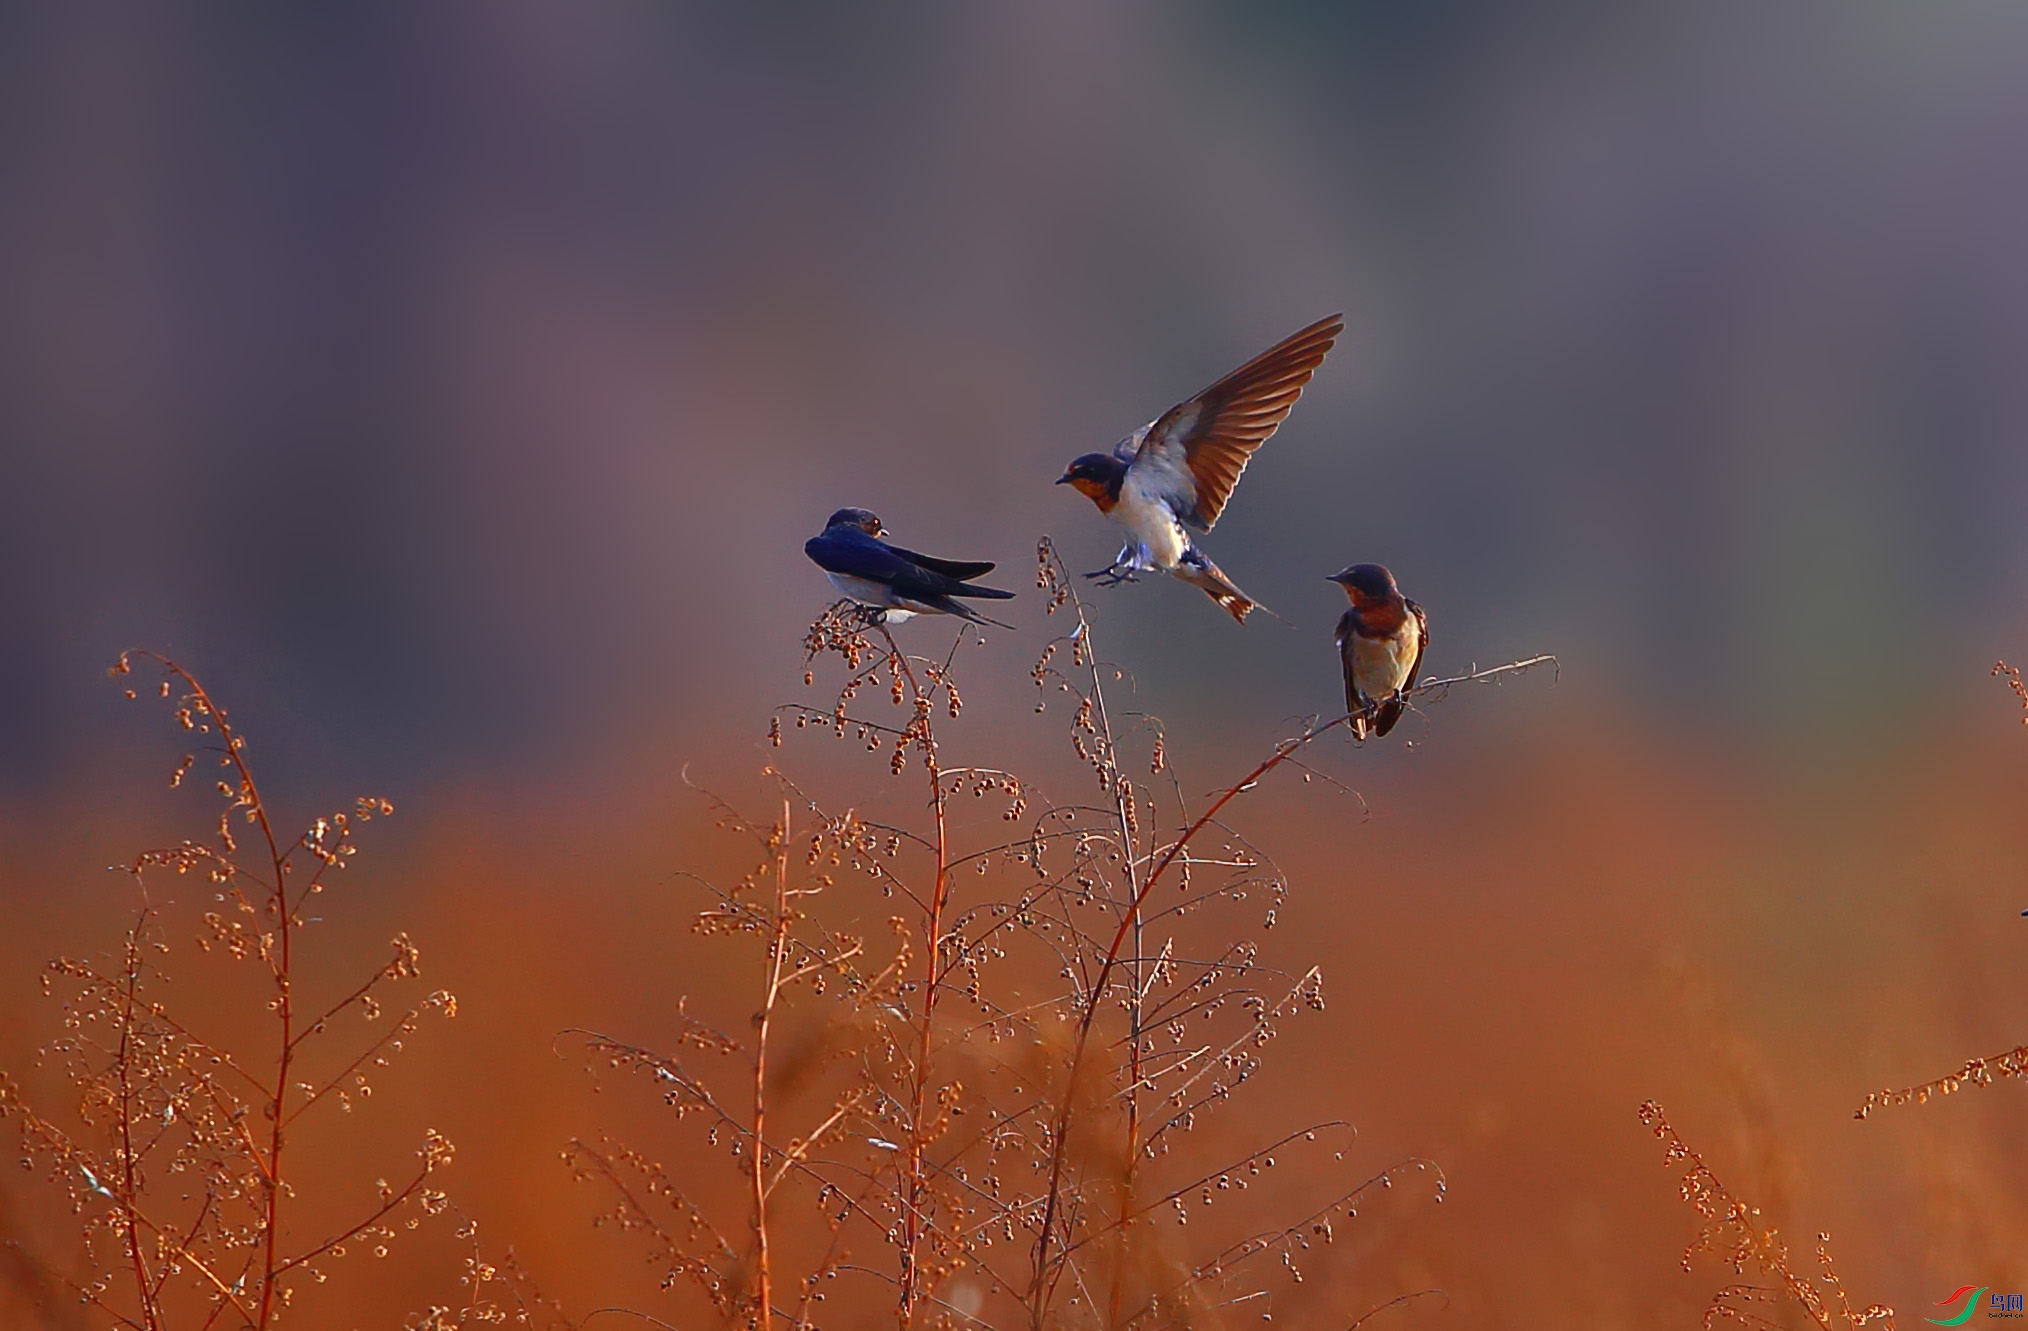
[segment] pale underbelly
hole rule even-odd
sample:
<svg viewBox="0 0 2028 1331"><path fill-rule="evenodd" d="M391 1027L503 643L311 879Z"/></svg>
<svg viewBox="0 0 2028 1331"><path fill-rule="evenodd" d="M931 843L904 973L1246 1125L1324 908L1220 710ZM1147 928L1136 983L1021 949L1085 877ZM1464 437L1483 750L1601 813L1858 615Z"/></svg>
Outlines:
<svg viewBox="0 0 2028 1331"><path fill-rule="evenodd" d="M1381 699L1404 687L1414 666L1417 654L1417 635L1410 631L1390 639L1355 638L1353 645L1354 676L1357 687L1370 699Z"/></svg>
<svg viewBox="0 0 2028 1331"><path fill-rule="evenodd" d="M886 584L852 575L826 571L826 577L835 589L848 598L864 605L882 607L893 605L896 599L892 589Z"/></svg>
<svg viewBox="0 0 2028 1331"><path fill-rule="evenodd" d="M899 595L887 584L850 575L826 571L825 577L842 595L862 605L887 609L890 622L899 622L928 608Z"/></svg>
<svg viewBox="0 0 2028 1331"><path fill-rule="evenodd" d="M1151 566L1164 571L1172 570L1179 565L1190 546L1187 534L1166 504L1139 491L1130 477L1109 516L1139 541Z"/></svg>

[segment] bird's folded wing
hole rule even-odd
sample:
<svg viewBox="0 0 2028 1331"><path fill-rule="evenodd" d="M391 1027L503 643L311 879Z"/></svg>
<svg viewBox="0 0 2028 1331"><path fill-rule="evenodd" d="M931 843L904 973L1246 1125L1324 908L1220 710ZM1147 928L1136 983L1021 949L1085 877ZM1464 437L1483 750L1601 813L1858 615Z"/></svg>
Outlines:
<svg viewBox="0 0 2028 1331"><path fill-rule="evenodd" d="M1173 407L1144 431L1132 465L1155 482L1185 522L1203 531L1211 530L1252 454L1280 425L1343 328L1343 316L1334 315L1300 330L1188 400Z"/></svg>
<svg viewBox="0 0 2028 1331"><path fill-rule="evenodd" d="M1415 620L1418 631L1416 654L1403 686L1404 691L1415 688L1429 641L1426 615L1422 607L1414 601L1405 599L1405 606Z"/></svg>
<svg viewBox="0 0 2028 1331"><path fill-rule="evenodd" d="M890 547L894 553L924 568L951 578L966 581L980 577L992 571L997 566L991 561L957 561L928 556L898 547Z"/></svg>
<svg viewBox="0 0 2028 1331"><path fill-rule="evenodd" d="M1006 599L1014 594L970 585L944 574L921 566L901 552L872 539L855 540L825 534L810 539L805 546L806 554L825 571L885 583L904 596L960 595Z"/></svg>
<svg viewBox="0 0 2028 1331"><path fill-rule="evenodd" d="M1345 688L1346 706L1348 713L1357 713L1361 706L1358 694L1354 656L1354 645L1357 634L1357 610L1347 610L1341 617L1333 635L1341 657L1341 666Z"/></svg>

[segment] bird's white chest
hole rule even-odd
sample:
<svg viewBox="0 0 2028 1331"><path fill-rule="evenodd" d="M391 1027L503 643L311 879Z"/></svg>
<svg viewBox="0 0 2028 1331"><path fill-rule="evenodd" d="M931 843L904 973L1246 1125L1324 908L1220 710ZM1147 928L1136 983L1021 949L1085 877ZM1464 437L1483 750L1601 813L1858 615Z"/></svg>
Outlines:
<svg viewBox="0 0 2028 1331"><path fill-rule="evenodd" d="M823 575L843 594L862 605L884 609L892 623L898 623L916 613L910 609L900 609L904 603L885 582L875 582L870 578L854 578L850 572L832 572L826 569Z"/></svg>
<svg viewBox="0 0 2028 1331"><path fill-rule="evenodd" d="M1414 619L1410 618L1399 633L1384 638L1371 638L1354 634L1352 641L1352 659L1355 685L1368 699L1381 699L1404 687L1415 664L1420 649L1420 635Z"/></svg>
<svg viewBox="0 0 2028 1331"><path fill-rule="evenodd" d="M1188 535L1164 498L1148 489L1144 480L1130 469L1122 484L1119 497L1109 516L1140 542L1154 567L1168 572L1178 566L1189 547Z"/></svg>

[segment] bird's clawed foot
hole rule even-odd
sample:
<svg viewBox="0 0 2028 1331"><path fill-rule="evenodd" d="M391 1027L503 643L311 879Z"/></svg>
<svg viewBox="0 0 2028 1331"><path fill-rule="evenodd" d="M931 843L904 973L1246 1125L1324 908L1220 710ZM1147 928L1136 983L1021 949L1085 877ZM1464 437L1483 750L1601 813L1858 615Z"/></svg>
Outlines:
<svg viewBox="0 0 2028 1331"><path fill-rule="evenodd" d="M1116 564L1104 569L1083 573L1084 578L1096 580L1098 586L1109 587L1125 583L1132 583L1138 580L1137 571L1130 566Z"/></svg>

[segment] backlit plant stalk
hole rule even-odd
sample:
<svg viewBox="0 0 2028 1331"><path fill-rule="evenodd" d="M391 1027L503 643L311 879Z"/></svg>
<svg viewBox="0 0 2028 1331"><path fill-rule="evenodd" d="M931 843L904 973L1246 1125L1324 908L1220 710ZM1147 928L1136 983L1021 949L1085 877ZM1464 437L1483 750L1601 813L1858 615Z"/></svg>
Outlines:
<svg viewBox="0 0 2028 1331"><path fill-rule="evenodd" d="M455 998L433 992L334 1070L305 1080L311 1043L345 1013L380 1021L380 990L418 974L418 954L405 935L393 939L391 960L307 1022L296 992L297 939L305 905L353 855L352 828L393 810L385 800L363 799L285 842L278 834L246 758L246 743L213 697L182 666L140 651L121 657L112 674L126 679L141 662L161 671L158 696L171 702L178 725L205 745L183 757L170 782L178 786L205 753L225 772L215 786L225 802L211 841L188 840L142 854L128 867L143 900L110 975L87 961L53 962L49 980L76 990L66 1007L68 1034L49 1046L82 1096L77 1133L33 1108L12 1081L0 1076L0 1115L19 1122L29 1159L43 1161L81 1218L93 1272L76 1286L82 1300L122 1325L156 1331L179 1325L269 1327L282 1318L300 1278L321 1282L324 1263L356 1241L383 1250L398 1212L440 1214L449 1202L430 1182L452 1160L452 1146L433 1131L426 1132L417 1170L401 1188L382 1183L377 1203L364 1217L292 1254L283 1245L291 1132L305 1113L330 1099L346 1106L369 1091L366 1069L384 1064L430 1009L454 1015ZM273 1040L266 1070L192 1031L147 991L161 977L149 956L167 952L164 915L147 893L147 877L160 869L199 877L214 887L221 908L202 912L199 949L260 964ZM260 870L245 866L233 828L241 821L256 828ZM98 1236L116 1240L123 1283L98 1266ZM157 1173L178 1177L174 1194L153 1185ZM478 1316L475 1282L466 1310Z"/></svg>
<svg viewBox="0 0 2028 1331"><path fill-rule="evenodd" d="M828 1290L880 1283L899 1327L1053 1326L1152 1331L1197 1324L1238 1303L1268 1308L1257 1266L1276 1256L1291 1283L1303 1280L1298 1260L1399 1179L1440 1172L1413 1157L1334 1185L1289 1221L1197 1241L1198 1259L1180 1252L1184 1232L1155 1233L1164 1212L1180 1227L1219 1197L1245 1193L1285 1153L1344 1152L1350 1127L1334 1120L1285 1131L1237 1158L1209 1159L1187 1134L1250 1079L1283 1019L1322 1007L1320 970L1284 973L1262 962L1254 942L1182 917L1267 894L1269 929L1288 882L1220 819L1237 798L1286 765L1317 777L1302 751L1347 718L1311 723L1194 811L1173 776L1175 832L1150 791L1129 777L1108 687L1120 674L1097 657L1086 611L1045 540L1037 571L1052 614L1069 606L1070 632L1047 645L1031 673L1039 688L1072 694L1071 743L1103 798L1057 804L1002 768L949 762L934 719L961 711L953 670L969 625L940 657L909 656L878 621L841 602L810 628L809 665L835 656L846 669L832 706L783 705L769 728L776 746L790 727L857 741L899 777L921 761L928 807L891 825L867 818L863 789L850 787L844 812L831 811L769 767L787 798L781 819L763 832L718 800L722 824L754 838L765 859L730 889L694 878L712 902L696 919L700 934L753 934L762 948L762 1001L751 1050L679 1011L677 1054L580 1031L595 1064L646 1076L679 1119L701 1116L708 1146L729 1135L743 1174L751 1238L729 1244L690 1174L615 1142L574 1142L569 1156L580 1176L605 1182L612 1202L599 1218L645 1238L669 1285L693 1284L727 1324L814 1328ZM898 946L885 964L821 917L864 918L866 898L839 894L852 882L909 907L891 920ZM730 1112L707 1064L689 1062L682 1048L744 1064L752 1112ZM953 798L1004 796L1004 839L952 818ZM1554 662L1535 659L1427 683L1416 698ZM775 1072L787 1013L799 1018L794 1071ZM1160 726L1147 719L1151 776L1168 771ZM1301 1193L1340 1173L1330 1164L1287 1183ZM791 1183L812 1209L788 1206L779 1190ZM815 1125L798 1137L776 1125L800 1118ZM1151 907L1156 883L1182 889ZM897 717L865 705L883 692ZM787 1303L792 1251L799 1297Z"/></svg>

